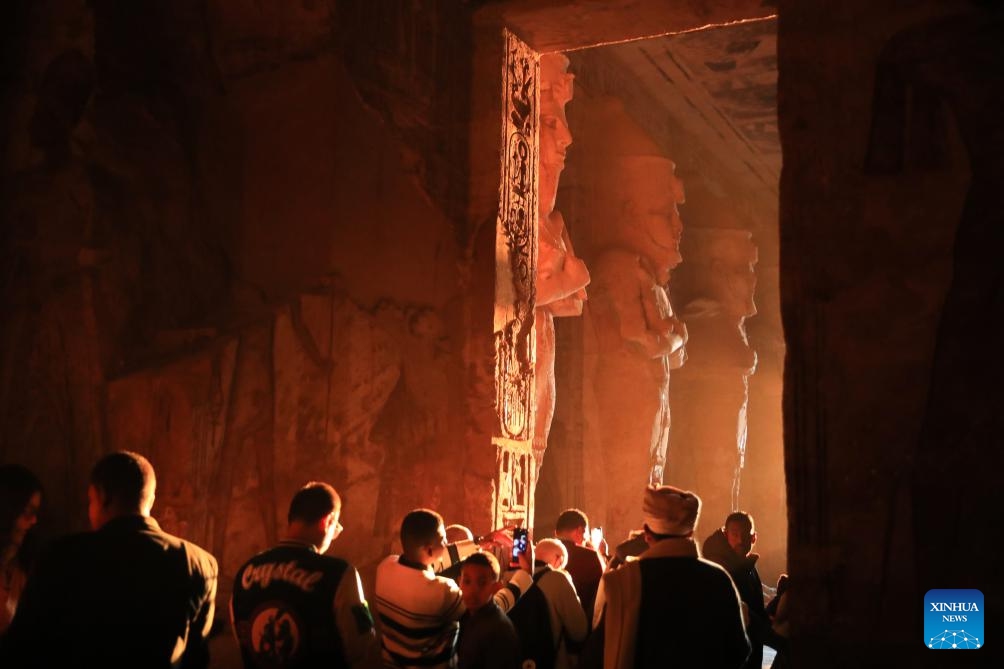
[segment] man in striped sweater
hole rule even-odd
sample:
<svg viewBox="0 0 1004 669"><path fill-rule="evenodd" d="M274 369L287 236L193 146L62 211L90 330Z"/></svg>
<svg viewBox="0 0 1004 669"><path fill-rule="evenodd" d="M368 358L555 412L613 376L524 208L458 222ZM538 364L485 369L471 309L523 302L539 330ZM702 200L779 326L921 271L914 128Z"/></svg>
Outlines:
<svg viewBox="0 0 1004 669"><path fill-rule="evenodd" d="M439 513L426 509L416 509L405 516L401 528L402 555L393 555L386 558L377 569L375 591L375 608L381 633L383 664L388 667L444 668L453 666L459 618L466 612L456 581L436 575L433 569L448 554L444 523ZM521 569L515 572L509 582L495 593L493 599L503 612L508 611L532 583L530 572L531 556L521 556Z"/></svg>

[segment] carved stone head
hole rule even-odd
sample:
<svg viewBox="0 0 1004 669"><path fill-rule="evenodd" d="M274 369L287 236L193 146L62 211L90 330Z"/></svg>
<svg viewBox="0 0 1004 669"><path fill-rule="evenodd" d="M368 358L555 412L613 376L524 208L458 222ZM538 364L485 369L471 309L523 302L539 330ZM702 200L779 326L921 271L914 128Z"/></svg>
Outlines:
<svg viewBox="0 0 1004 669"><path fill-rule="evenodd" d="M540 145L539 194L538 207L542 218L553 210L560 176L564 168L567 149L572 142L565 111L565 107L572 97L574 75L567 73L569 62L568 58L561 54L544 54L540 60L541 67L540 84Z"/></svg>
<svg viewBox="0 0 1004 669"><path fill-rule="evenodd" d="M701 228L692 230L688 235L689 260L688 265L695 280L695 288L699 294L718 303L724 313L737 318L751 317L757 313L754 298L756 279L754 267L758 260L758 250L748 230L733 228Z"/></svg>
<svg viewBox="0 0 1004 669"><path fill-rule="evenodd" d="M659 283L668 283L670 271L682 262L680 250L683 228L677 205L685 201L683 182L675 175L675 163L670 159L657 155L625 155L614 158L612 166L615 184L613 190L619 201L614 213L617 243L630 248L647 259Z"/></svg>

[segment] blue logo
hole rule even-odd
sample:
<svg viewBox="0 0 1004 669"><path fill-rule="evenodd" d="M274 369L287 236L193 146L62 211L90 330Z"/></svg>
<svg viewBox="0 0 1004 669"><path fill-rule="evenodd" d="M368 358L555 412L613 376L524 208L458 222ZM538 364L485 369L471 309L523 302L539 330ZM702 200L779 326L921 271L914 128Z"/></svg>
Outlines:
<svg viewBox="0 0 1004 669"><path fill-rule="evenodd" d="M924 643L929 649L940 650L955 650L978 649L984 645L984 597L981 591L973 589L935 589L927 592L924 602Z"/></svg>

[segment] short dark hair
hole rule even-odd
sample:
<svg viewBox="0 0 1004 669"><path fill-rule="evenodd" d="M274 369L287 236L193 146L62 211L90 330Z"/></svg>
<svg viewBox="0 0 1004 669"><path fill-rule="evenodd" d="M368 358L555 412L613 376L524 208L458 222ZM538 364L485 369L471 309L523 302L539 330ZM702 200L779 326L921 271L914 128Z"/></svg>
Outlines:
<svg viewBox="0 0 1004 669"><path fill-rule="evenodd" d="M125 510L137 509L152 501L155 493L156 479L153 467L145 457L137 453L129 451L117 451L103 457L95 465L91 472L90 483L104 493L107 505L113 505Z"/></svg>
<svg viewBox="0 0 1004 669"><path fill-rule="evenodd" d="M409 512L404 518L401 525L400 535L402 546L406 552L412 552L430 544L435 543L438 539L438 528L444 523L441 515L430 509L419 508Z"/></svg>
<svg viewBox="0 0 1004 669"><path fill-rule="evenodd" d="M461 568L471 565L475 565L487 567L492 571L494 581L498 581L500 577L501 571L500 565L496 557L492 554L487 552L480 551L470 554L461 564Z"/></svg>
<svg viewBox="0 0 1004 669"><path fill-rule="evenodd" d="M585 513L580 510L575 508L571 508L564 511L560 514L556 522L556 531L563 532L561 531L573 530L581 527L583 528L588 527L589 522Z"/></svg>
<svg viewBox="0 0 1004 669"><path fill-rule="evenodd" d="M333 512L341 509L341 498L331 485L323 482L314 481L306 484L293 496L290 504L287 519L291 523L297 520L312 524L326 517Z"/></svg>
<svg viewBox="0 0 1004 669"><path fill-rule="evenodd" d="M38 478L27 467L17 464L0 465L0 549L5 547L11 532L18 518L23 514L33 495L37 492L42 492L42 485Z"/></svg>
<svg viewBox="0 0 1004 669"><path fill-rule="evenodd" d="M727 528L729 524L734 523L740 524L748 534L754 532L754 522L752 517L749 513L742 511L737 511L730 514L726 519L724 525Z"/></svg>

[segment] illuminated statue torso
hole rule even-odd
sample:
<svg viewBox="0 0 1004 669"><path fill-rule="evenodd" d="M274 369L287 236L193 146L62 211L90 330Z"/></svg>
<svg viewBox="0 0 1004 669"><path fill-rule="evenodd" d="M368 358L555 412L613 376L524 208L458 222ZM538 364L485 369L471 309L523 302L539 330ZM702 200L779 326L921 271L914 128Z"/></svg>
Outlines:
<svg viewBox="0 0 1004 669"><path fill-rule="evenodd" d="M680 367L686 360L687 329L675 316L668 294L669 274L682 260L678 249L683 227L676 205L684 200L683 185L674 173L674 162L656 155L632 155L613 158L608 190L601 196L595 215L605 223L599 246L602 250L594 263L589 316L595 338L594 390L605 472L617 472L617 476L606 481L605 527L617 538L637 525L638 495L647 483L662 483L670 429L669 386L670 370Z"/></svg>
<svg viewBox="0 0 1004 669"><path fill-rule="evenodd" d="M534 452L539 467L546 447L555 405L555 378L554 374L555 346L554 317L581 316L586 293L585 288L591 279L583 261L576 257L561 213L554 210L559 178L564 166L566 150L571 143L564 107L572 96L572 76L566 72L568 59L558 53L541 56L540 150L538 232L538 247L535 324L536 336L535 389L536 405L534 439Z"/></svg>

